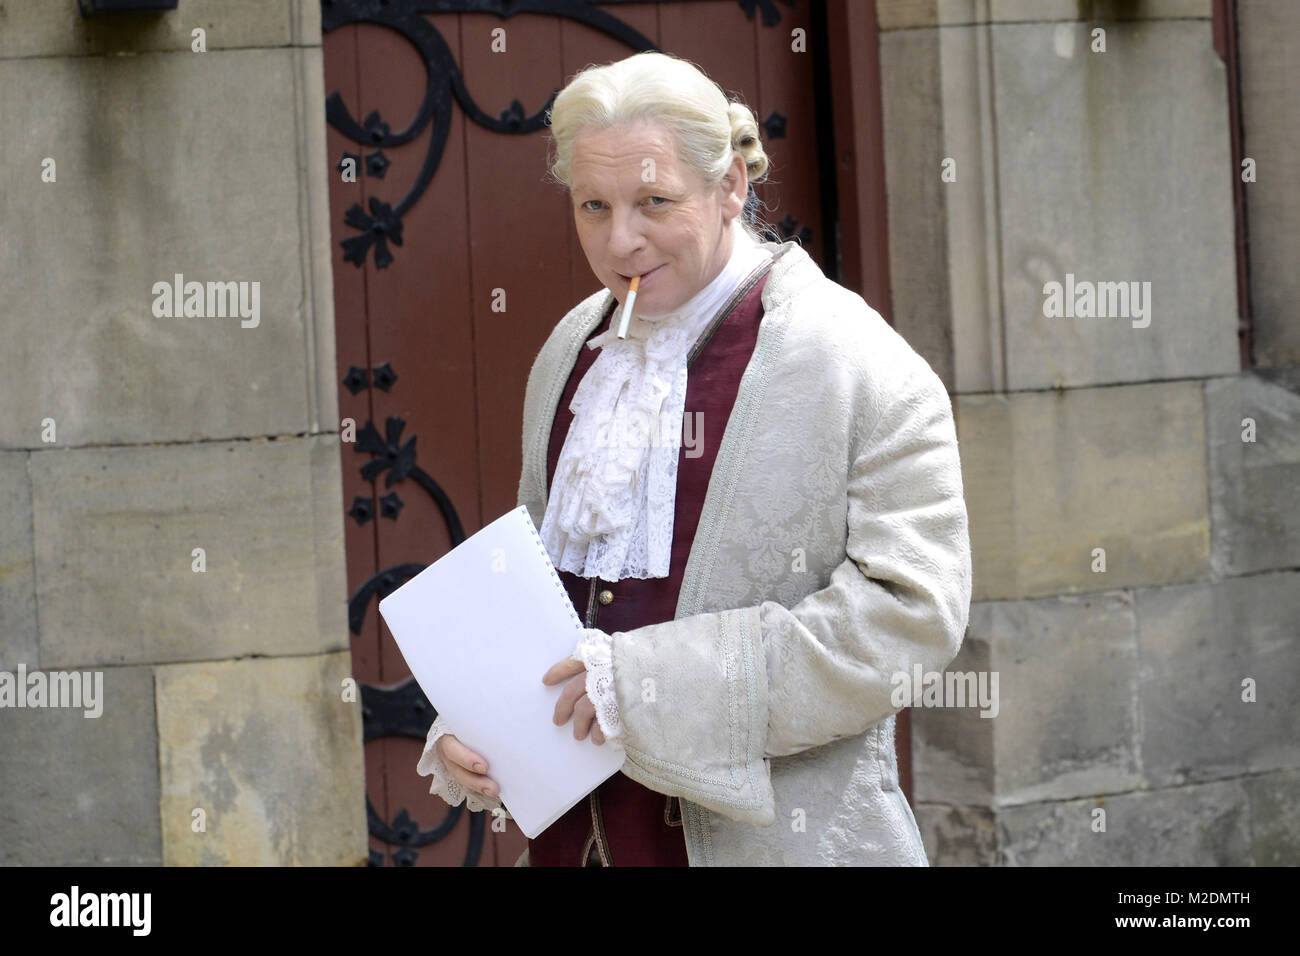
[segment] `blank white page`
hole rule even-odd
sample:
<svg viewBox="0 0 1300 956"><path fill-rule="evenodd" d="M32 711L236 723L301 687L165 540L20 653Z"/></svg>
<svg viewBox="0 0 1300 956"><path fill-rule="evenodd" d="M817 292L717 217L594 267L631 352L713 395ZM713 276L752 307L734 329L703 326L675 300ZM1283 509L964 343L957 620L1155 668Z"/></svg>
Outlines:
<svg viewBox="0 0 1300 956"><path fill-rule="evenodd" d="M542 676L553 664L571 655L582 636L582 625L524 505L520 506L489 524L379 602L379 609L415 678L452 733L489 762L487 774L500 785L500 798L526 836L533 839L622 766L625 752L610 745L574 740L572 719L558 728L553 722L554 709L564 684L542 685Z"/></svg>

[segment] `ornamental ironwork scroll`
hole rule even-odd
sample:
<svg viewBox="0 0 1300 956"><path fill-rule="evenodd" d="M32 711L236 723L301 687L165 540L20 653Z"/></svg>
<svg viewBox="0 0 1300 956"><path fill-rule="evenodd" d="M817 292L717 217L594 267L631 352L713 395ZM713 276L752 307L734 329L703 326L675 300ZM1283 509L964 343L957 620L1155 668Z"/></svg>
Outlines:
<svg viewBox="0 0 1300 956"><path fill-rule="evenodd" d="M327 33L343 25L365 22L391 29L407 39L419 54L426 69L426 84L420 107L405 128L395 132L377 109L369 112L360 123L353 117L336 90L326 98L326 119L333 128L359 145L375 150L365 158L366 174L383 179L391 163L382 150L410 143L433 122L429 146L416 177L405 195L393 203L371 195L368 212L355 202L345 213L344 222L359 233L341 240L345 259L360 268L373 248L375 268L384 269L394 260L392 246L402 246L403 217L426 190L437 170L448 139L454 100L470 120L493 132L510 135L527 134L542 129L558 89L551 91L545 103L530 115L517 97L494 117L480 107L467 90L462 73L440 31L420 14L429 13L491 13L505 20L522 13L549 15L577 22L608 35L637 52L659 50L646 36L604 8L617 7L634 0L587 2L583 0L322 0L322 33ZM775 0L736 0L750 21L758 11L765 26L775 26L782 18ZM763 123L769 135L784 135L784 118L775 114ZM701 0L659 0L666 2L689 3ZM360 156L350 153L341 158L356 161ZM806 229L800 231L800 241L806 241ZM795 0L780 0L791 7Z"/></svg>
<svg viewBox="0 0 1300 956"><path fill-rule="evenodd" d="M403 442L404 420L395 416L386 419L383 437L369 420L359 433L354 451L371 456L359 469L362 477L373 483L383 474L387 488L411 479L434 500L447 526L452 549L465 540L462 523L448 494L416 462L415 435ZM413 677L390 689L360 683L364 742L400 735L424 740L437 713ZM449 807L442 821L430 829L422 829L406 808L401 808L391 822L380 816L367 793L366 805L368 834L398 848L392 854L395 865L414 866L419 848L436 842L453 831L466 807ZM376 603L427 567L421 563L403 563L380 570L359 587L348 601L349 631L360 635L372 598ZM485 837L485 816L480 811L471 814L469 840L463 864L471 867L479 864ZM384 515L395 520L402 504L394 492L380 500ZM369 502L358 497L348 513L361 524L369 518ZM354 367L343 382L354 393L370 386L358 384L366 378ZM387 362L374 371L385 370L386 390L397 377ZM368 863L373 866L384 865L384 853L371 849Z"/></svg>

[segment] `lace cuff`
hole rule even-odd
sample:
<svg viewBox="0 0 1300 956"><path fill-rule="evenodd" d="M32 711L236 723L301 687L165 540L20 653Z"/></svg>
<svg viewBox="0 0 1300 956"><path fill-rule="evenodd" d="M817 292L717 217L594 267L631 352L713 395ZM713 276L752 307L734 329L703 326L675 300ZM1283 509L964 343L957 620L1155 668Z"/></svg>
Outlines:
<svg viewBox="0 0 1300 956"><path fill-rule="evenodd" d="M622 749L622 727L615 689L612 659L612 637L599 629L583 628L583 638L579 642L572 657L583 662L586 669L586 692L596 711L597 722L608 743Z"/></svg>
<svg viewBox="0 0 1300 956"><path fill-rule="evenodd" d="M506 819L513 819L501 803L499 797L490 797L468 789L450 775L444 762L439 756L436 747L439 738L450 732L440 715L434 721L429 731L424 750L417 764L417 773L421 776L432 776L430 793L440 796L451 806L459 806L463 800L468 810L473 812L501 810Z"/></svg>

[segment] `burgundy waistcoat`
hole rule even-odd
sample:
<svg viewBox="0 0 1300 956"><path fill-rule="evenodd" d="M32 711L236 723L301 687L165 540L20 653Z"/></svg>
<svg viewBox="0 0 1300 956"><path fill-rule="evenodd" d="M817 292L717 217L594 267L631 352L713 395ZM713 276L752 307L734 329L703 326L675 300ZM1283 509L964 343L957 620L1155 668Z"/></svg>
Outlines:
<svg viewBox="0 0 1300 956"><path fill-rule="evenodd" d="M685 435L679 459L669 574L666 578L626 579L616 582L584 578L562 570L559 575L580 619L608 633L674 620L680 586L723 433L754 348L763 314L761 293L769 274L765 274L732 310L690 366L683 415L692 425L689 435L693 447L687 448ZM679 802L640 784L619 771L528 844L530 866L688 866ZM555 468L573 418L569 405L580 382L600 351L583 345L562 395L550 435L547 462L547 489L551 488ZM592 337L607 330L613 311L611 307Z"/></svg>

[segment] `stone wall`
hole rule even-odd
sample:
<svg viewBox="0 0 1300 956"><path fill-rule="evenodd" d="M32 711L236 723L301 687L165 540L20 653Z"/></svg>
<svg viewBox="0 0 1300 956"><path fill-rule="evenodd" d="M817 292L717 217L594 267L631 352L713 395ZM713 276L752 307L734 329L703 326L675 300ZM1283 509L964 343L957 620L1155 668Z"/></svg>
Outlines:
<svg viewBox="0 0 1300 956"><path fill-rule="evenodd" d="M1293 65L1300 33L1300 5L1239 0L1244 149L1258 164L1258 180L1247 185L1256 367L1243 373L1238 353L1232 159L1225 66L1214 51L1210 1L878 0L895 323L941 374L954 397L972 535L975 599L966 643L950 671L997 673L1000 709L989 719L973 708L914 708L914 806L934 864L1300 864L1300 721L1294 702L1300 671L1300 340L1294 307L1300 227L1300 94ZM1086 317L1050 311L1049 282L1150 282L1149 313Z"/></svg>
<svg viewBox="0 0 1300 956"><path fill-rule="evenodd" d="M5 414L0 417L0 672L102 672L102 715L88 718L78 708L0 708L0 864L364 864L367 848L359 705L344 701L340 685L350 676L327 195L319 0L185 0L175 12L80 18L76 3L8 0L0 14L0 123L6 131L0 168L0 284L5 290L0 368ZM188 281L259 283L257 318L157 316L154 285L178 274ZM205 53L194 50L193 29L202 28Z"/></svg>

